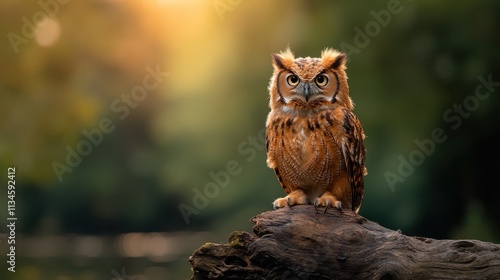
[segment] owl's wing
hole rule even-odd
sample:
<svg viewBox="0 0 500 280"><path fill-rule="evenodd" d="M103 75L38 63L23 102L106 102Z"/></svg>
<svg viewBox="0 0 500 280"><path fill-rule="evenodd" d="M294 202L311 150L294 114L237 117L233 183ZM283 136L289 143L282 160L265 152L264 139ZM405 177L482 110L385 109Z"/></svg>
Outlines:
<svg viewBox="0 0 500 280"><path fill-rule="evenodd" d="M281 164L280 167L282 169L278 169L278 158L284 154L282 153L286 153L291 156L290 151L285 147L284 136L285 120L281 121L277 119L270 124L266 125L266 141L267 163L268 167L273 169L278 180L284 191L288 194L294 190L291 186L285 184L284 179L286 175L288 177L299 176L292 167L295 161L289 159L286 164Z"/></svg>
<svg viewBox="0 0 500 280"><path fill-rule="evenodd" d="M272 126L266 126L266 143L267 163L268 167L272 168L274 170L275 174L278 179L280 184L287 194L291 191L285 185L278 169L274 156L276 144L277 139L275 134L275 130L270 127Z"/></svg>
<svg viewBox="0 0 500 280"><path fill-rule="evenodd" d="M344 119L342 124L344 132L344 136L341 143L344 161L352 191L352 211L358 212L364 192L364 177L367 173L365 166L365 150L363 141L365 136L361 125L358 119L351 111L344 109Z"/></svg>

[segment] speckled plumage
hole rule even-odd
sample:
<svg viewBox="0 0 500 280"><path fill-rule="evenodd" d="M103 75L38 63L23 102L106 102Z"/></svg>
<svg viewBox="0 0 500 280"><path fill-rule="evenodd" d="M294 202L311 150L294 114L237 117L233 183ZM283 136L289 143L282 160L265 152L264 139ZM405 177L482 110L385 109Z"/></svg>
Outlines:
<svg viewBox="0 0 500 280"><path fill-rule="evenodd" d="M273 204L275 208L298 204L314 204L314 206L331 206L348 208L358 212L364 192L364 177L367 173L365 166L364 132L358 119L352 112L353 104L350 98L345 69L346 56L342 53L329 49L323 51L321 58L294 58L293 53L289 49L279 54L273 54L274 73L269 88L271 110L266 121L267 155L267 165L274 170L280 183L287 194L285 198L277 198Z"/></svg>

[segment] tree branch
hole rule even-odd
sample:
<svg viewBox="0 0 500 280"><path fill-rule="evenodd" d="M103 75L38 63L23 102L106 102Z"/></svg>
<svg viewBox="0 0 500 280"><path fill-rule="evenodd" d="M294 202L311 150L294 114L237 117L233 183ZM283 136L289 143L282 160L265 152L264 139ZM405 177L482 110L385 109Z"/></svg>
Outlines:
<svg viewBox="0 0 500 280"><path fill-rule="evenodd" d="M326 214L316 212L311 205L287 207L282 209L262 213L251 219L254 225L252 233L236 231L232 233L227 244L208 243L196 250L189 260L193 269L192 280L209 279L400 279L500 279L500 245L474 240L438 240L426 238L405 236L398 231L389 230L350 211L340 212L336 209L329 209Z"/></svg>

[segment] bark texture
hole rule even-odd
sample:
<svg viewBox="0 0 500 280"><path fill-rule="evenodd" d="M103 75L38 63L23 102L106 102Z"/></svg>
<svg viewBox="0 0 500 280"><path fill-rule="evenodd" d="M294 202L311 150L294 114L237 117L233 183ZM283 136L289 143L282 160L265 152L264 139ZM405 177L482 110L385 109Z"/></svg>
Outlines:
<svg viewBox="0 0 500 280"><path fill-rule="evenodd" d="M380 279L500 279L500 245L474 240L438 240L427 238L405 236L400 232L385 228L358 215L351 211L340 212L336 209L329 209L325 214L316 212L313 206L302 206L286 207L282 209L262 213L251 219L254 225L252 233L237 231L232 233L227 244L208 243L196 250L189 260L193 270L192 280L209 279Z"/></svg>

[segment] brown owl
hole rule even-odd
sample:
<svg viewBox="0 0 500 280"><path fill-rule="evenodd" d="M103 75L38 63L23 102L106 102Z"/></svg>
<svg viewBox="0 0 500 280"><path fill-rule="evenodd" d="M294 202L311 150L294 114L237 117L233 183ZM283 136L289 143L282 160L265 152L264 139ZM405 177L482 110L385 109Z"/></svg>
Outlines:
<svg viewBox="0 0 500 280"><path fill-rule="evenodd" d="M271 110L267 118L266 125L267 165L274 170L279 181L288 196L276 199L273 203L274 208L278 208L300 204L313 204L315 208L323 205L326 211L330 205L340 210L344 207L358 212L364 192L364 177L367 173L365 166L364 132L358 119L353 113L353 104L350 98L345 69L346 54L330 49L325 49L319 58L296 58L288 48L286 51L272 55L274 72L269 85L270 103Z"/></svg>

